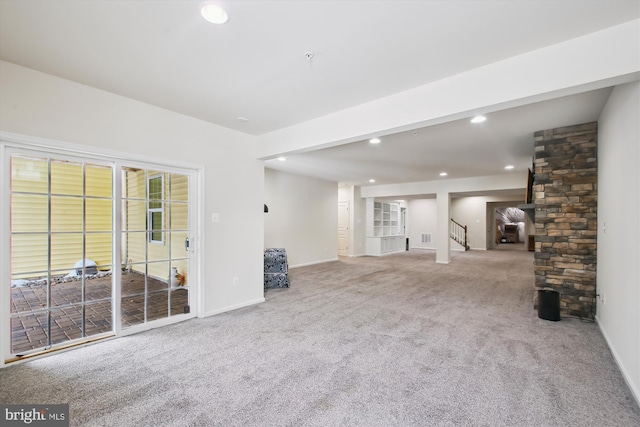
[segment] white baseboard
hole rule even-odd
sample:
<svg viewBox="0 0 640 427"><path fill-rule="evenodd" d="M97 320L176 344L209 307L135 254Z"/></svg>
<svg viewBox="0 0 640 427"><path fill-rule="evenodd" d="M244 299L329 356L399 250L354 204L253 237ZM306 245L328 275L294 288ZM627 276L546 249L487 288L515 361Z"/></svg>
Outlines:
<svg viewBox="0 0 640 427"><path fill-rule="evenodd" d="M214 310L205 312L202 316L198 316L203 318L238 309L265 302L265 298L264 297L249 301L238 304L221 308Z"/></svg>
<svg viewBox="0 0 640 427"><path fill-rule="evenodd" d="M288 268L290 269L308 266L330 262L338 261L340 259L336 257L336 258L329 259L316 261L307 263L298 264L294 265L290 265Z"/></svg>
<svg viewBox="0 0 640 427"><path fill-rule="evenodd" d="M624 366L621 364L620 359L607 334L601 326L597 314L595 317L598 327L606 342L611 352L615 362L632 394L635 400L637 405L640 406L640 390L638 390L631 380L631 378Z"/></svg>

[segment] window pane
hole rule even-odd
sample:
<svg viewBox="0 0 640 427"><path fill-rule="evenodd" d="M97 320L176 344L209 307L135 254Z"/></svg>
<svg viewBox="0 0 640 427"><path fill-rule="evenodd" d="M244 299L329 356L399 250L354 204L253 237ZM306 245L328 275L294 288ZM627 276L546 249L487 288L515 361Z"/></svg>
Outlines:
<svg viewBox="0 0 640 427"><path fill-rule="evenodd" d="M133 168L123 168L122 175L122 183L123 187L122 192L123 197L131 199L146 199L147 184L145 171Z"/></svg>
<svg viewBox="0 0 640 427"><path fill-rule="evenodd" d="M74 305L51 310L51 338L52 344L59 343L74 339L82 338L82 320L83 316L82 309L82 305Z"/></svg>
<svg viewBox="0 0 640 427"><path fill-rule="evenodd" d="M178 288L171 291L171 316L173 316L187 313L190 309L189 306L188 293L188 289L184 288Z"/></svg>
<svg viewBox="0 0 640 427"><path fill-rule="evenodd" d="M52 160L51 165L51 194L72 195L83 195L83 172L81 164Z"/></svg>
<svg viewBox="0 0 640 427"><path fill-rule="evenodd" d="M188 230L188 204L186 203L174 202L170 204L169 215L170 213L170 227L172 231L181 230Z"/></svg>
<svg viewBox="0 0 640 427"><path fill-rule="evenodd" d="M25 313L11 316L11 350L14 354L18 354L35 349L47 346L48 311L32 313Z"/></svg>
<svg viewBox="0 0 640 427"><path fill-rule="evenodd" d="M138 295L136 296L123 296L121 299L121 313L122 327L132 326L144 323L145 321L145 295Z"/></svg>
<svg viewBox="0 0 640 427"><path fill-rule="evenodd" d="M86 196L111 198L112 194L112 171L110 167L106 167L93 165L85 165L86 185L86 192L85 190Z"/></svg>
<svg viewBox="0 0 640 427"><path fill-rule="evenodd" d="M51 269L58 269L70 272L74 269L75 264L83 259L83 233L60 233L60 234L51 234Z"/></svg>
<svg viewBox="0 0 640 427"><path fill-rule="evenodd" d="M169 245L160 243L158 242L152 241L148 243L147 252L147 260L152 261L169 260ZM157 232L156 234L156 238L159 233L159 238L168 235L163 232Z"/></svg>
<svg viewBox="0 0 640 427"><path fill-rule="evenodd" d="M162 290L167 290L169 287L171 271L169 262L151 262L147 264L148 271L147 284L147 289L150 293L150 291Z"/></svg>
<svg viewBox="0 0 640 427"><path fill-rule="evenodd" d="M12 234L11 239L11 271L12 275L20 278L27 277L29 272L40 271L47 271L48 267L48 238L47 234Z"/></svg>
<svg viewBox="0 0 640 427"><path fill-rule="evenodd" d="M112 228L112 203L110 199L89 199L91 198L85 200L86 206L86 231L110 231Z"/></svg>
<svg viewBox="0 0 640 427"><path fill-rule="evenodd" d="M170 174L171 186L170 199L174 201L188 201L188 177L184 175L174 174Z"/></svg>
<svg viewBox="0 0 640 427"><path fill-rule="evenodd" d="M185 249L185 240L189 234L185 231L180 231L176 232L170 232L171 244L171 259L185 259L188 257L188 253Z"/></svg>
<svg viewBox="0 0 640 427"><path fill-rule="evenodd" d="M145 201L135 200L124 200L122 208L122 226L123 230L136 231L146 231L147 227L147 210Z"/></svg>
<svg viewBox="0 0 640 427"><path fill-rule="evenodd" d="M150 241L155 242L163 242L163 232L161 231L163 228L163 213L160 211L152 211L149 213L150 219Z"/></svg>
<svg viewBox="0 0 640 427"><path fill-rule="evenodd" d="M164 291L149 292L147 299L147 321L150 321L168 317L169 313L168 298L168 291L164 290Z"/></svg>
<svg viewBox="0 0 640 427"><path fill-rule="evenodd" d="M112 285L112 275L108 274L103 276L101 275L85 278L85 296L84 301L89 302L106 300L110 301Z"/></svg>
<svg viewBox="0 0 640 427"><path fill-rule="evenodd" d="M112 263L112 234L108 231L103 233L88 233L85 235L86 257L94 261L97 265L98 271L107 271L111 269Z"/></svg>
<svg viewBox="0 0 640 427"><path fill-rule="evenodd" d="M123 296L143 295L146 291L146 282L147 278L145 272L145 264L131 264L131 269L123 272L121 278L121 292Z"/></svg>
<svg viewBox="0 0 640 427"><path fill-rule="evenodd" d="M78 197L51 196L51 230L54 232L69 231L82 232L83 226L83 199Z"/></svg>
<svg viewBox="0 0 640 427"><path fill-rule="evenodd" d="M85 336L90 336L111 331L112 329L112 311L111 300L106 300L85 305Z"/></svg>
<svg viewBox="0 0 640 427"><path fill-rule="evenodd" d="M146 262L146 254L147 238L146 240L147 232L129 232L127 233L123 233L122 252L123 250L123 262L124 260L126 265L130 259L132 264Z"/></svg>
<svg viewBox="0 0 640 427"><path fill-rule="evenodd" d="M163 175L154 177L150 177L148 183L148 189L149 209L158 209L162 208L163 192Z"/></svg>
<svg viewBox="0 0 640 427"><path fill-rule="evenodd" d="M11 286L11 312L16 313L42 310L47 308L47 284L46 279L40 279L47 276L47 272L33 272L29 278L22 278L15 276L12 277Z"/></svg>
<svg viewBox="0 0 640 427"><path fill-rule="evenodd" d="M67 306L73 304L78 304L82 302L82 288L83 284L82 280L82 276L69 277L59 276L52 280L51 293L51 307L58 307Z"/></svg>
<svg viewBox="0 0 640 427"><path fill-rule="evenodd" d="M19 192L40 193L44 194L48 193L48 160L35 158L13 156L11 160L11 190L15 192Z"/></svg>
<svg viewBox="0 0 640 427"><path fill-rule="evenodd" d="M26 194L11 194L11 228L12 232L48 232L48 196L44 195Z"/></svg>

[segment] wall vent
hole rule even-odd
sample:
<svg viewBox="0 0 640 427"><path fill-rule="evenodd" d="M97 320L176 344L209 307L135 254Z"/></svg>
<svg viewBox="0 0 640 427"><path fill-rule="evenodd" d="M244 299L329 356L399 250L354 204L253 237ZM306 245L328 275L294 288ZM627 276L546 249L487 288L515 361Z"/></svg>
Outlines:
<svg viewBox="0 0 640 427"><path fill-rule="evenodd" d="M432 235L429 233L425 233L427 234L421 234L421 243L431 243L431 239Z"/></svg>

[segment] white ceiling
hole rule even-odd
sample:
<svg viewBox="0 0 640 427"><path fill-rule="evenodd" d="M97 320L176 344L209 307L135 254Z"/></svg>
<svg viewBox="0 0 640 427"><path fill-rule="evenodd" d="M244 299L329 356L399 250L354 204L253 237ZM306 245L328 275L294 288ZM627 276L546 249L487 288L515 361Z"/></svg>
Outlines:
<svg viewBox="0 0 640 427"><path fill-rule="evenodd" d="M448 173L446 179L519 173L531 168L534 152L533 135L536 131L596 121L610 93L611 87L555 99L500 111L486 115L487 120L479 124L474 124L465 119L382 137L380 144L372 145L367 140L306 153L289 155L283 163L275 159L267 161L267 167L293 173L298 173L353 185L370 185L367 180L375 179L375 184L392 184L443 179L439 174L443 172ZM504 170L507 165L515 166L512 170Z"/></svg>
<svg viewBox="0 0 640 427"><path fill-rule="evenodd" d="M80 0L48 1L0 0L0 55L1 59L244 132L259 135L348 108L526 52L639 18L640 4L637 0L561 1L216 1L229 12L229 22L219 27L208 23L198 14L203 1ZM493 113L484 124L471 126L466 119L385 137L375 148L364 141L289 157L286 162L269 161L266 166L336 181L363 185L372 177L380 184L439 179L438 172L446 171L453 177L503 174L505 164L513 164L517 173L531 165L533 131L596 120L609 93L606 89ZM310 61L305 58L306 51L315 54Z"/></svg>

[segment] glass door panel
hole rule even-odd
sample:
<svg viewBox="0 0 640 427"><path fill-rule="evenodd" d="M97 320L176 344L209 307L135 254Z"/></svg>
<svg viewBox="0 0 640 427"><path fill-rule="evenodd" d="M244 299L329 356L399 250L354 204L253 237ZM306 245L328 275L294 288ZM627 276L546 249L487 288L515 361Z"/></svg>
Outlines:
<svg viewBox="0 0 640 427"><path fill-rule="evenodd" d="M189 313L189 295L186 278L189 270L189 254L185 246L189 231L188 176L156 170L147 170L135 168L122 168L122 192L123 196L121 221L122 233L122 259L126 266L122 276L122 320L123 328L172 316ZM174 288L181 288L179 293L173 292Z"/></svg>
<svg viewBox="0 0 640 427"><path fill-rule="evenodd" d="M112 209L113 205L112 186L113 167L90 164L83 161L15 154L11 158L11 217L10 224L11 246L10 262L11 268L11 353L18 355L55 347L73 340L81 340L98 333L111 331L112 295L111 273L112 265ZM92 188L92 196L87 195L86 188Z"/></svg>

